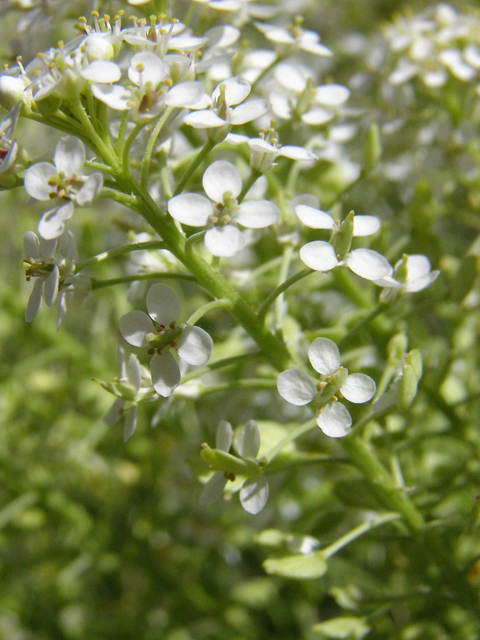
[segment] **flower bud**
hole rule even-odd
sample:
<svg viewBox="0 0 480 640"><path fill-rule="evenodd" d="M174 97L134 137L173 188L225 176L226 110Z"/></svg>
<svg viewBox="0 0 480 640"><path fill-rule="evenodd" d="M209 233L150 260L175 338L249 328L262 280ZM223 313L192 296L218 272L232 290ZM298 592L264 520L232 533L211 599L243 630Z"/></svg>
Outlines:
<svg viewBox="0 0 480 640"><path fill-rule="evenodd" d="M97 60L113 60L114 56L114 48L110 41L98 33L93 33L87 37L85 44L85 49L87 58L89 62Z"/></svg>
<svg viewBox="0 0 480 640"><path fill-rule="evenodd" d="M22 76L0 75L0 105L8 110L14 106L24 98L23 93L28 84L28 80Z"/></svg>

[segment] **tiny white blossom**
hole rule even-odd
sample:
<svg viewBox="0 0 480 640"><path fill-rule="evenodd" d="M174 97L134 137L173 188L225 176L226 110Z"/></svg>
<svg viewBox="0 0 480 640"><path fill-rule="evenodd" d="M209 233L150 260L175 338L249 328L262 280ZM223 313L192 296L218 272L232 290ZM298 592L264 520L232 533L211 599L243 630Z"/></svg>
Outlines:
<svg viewBox="0 0 480 640"><path fill-rule="evenodd" d="M51 240L60 236L65 228L65 221L72 216L74 209L74 202L80 206L87 206L97 197L103 185L103 176L100 172L96 172L87 177L82 174L85 160L85 147L79 139L72 136L64 136L57 143L54 156L54 165L48 162L40 162L29 167L25 173L24 180L25 188L29 196L41 201L51 200L57 204L54 208L44 213L38 225L38 232L45 240Z"/></svg>
<svg viewBox="0 0 480 640"><path fill-rule="evenodd" d="M397 292L411 293L422 291L435 281L440 274L439 270L431 271L431 267L430 262L426 256L418 254L412 255L404 255L395 265L393 275L388 275L374 282L386 290L382 294L382 299L390 299Z"/></svg>
<svg viewBox="0 0 480 640"><path fill-rule="evenodd" d="M203 186L208 198L199 194L189 193L181 194L168 200L168 211L174 219L186 225L200 227L208 225L204 240L206 248L213 255L220 257L232 257L245 247L246 243L243 233L237 225L252 229L260 229L270 226L279 218L280 212L276 205L266 200L247 200L238 205L236 199L242 190L242 180L239 172L232 164L221 160L213 163L205 172L203 178Z"/></svg>
<svg viewBox="0 0 480 640"><path fill-rule="evenodd" d="M313 368L325 378L316 385L307 373L297 368L288 369L279 375L277 381L277 388L280 395L288 402L299 407L313 401L317 407L317 424L328 437L341 437L346 436L352 423L351 417L344 405L336 400L343 397L347 400L354 403L366 403L374 396L376 389L375 383L372 378L364 374L354 374L348 375L348 370L342 367L338 348L334 342L325 338L317 338L311 344L308 350L308 357Z"/></svg>
<svg viewBox="0 0 480 640"><path fill-rule="evenodd" d="M270 41L284 48L290 49L294 52L300 50L322 57L328 57L332 56L332 51L328 48L320 43L320 37L316 32L309 30L304 30L297 22L287 28L275 25L256 22L255 25L260 32Z"/></svg>
<svg viewBox="0 0 480 640"><path fill-rule="evenodd" d="M149 288L146 299L148 315L140 310L130 312L120 318L120 331L125 340L130 344L136 347L149 347L149 353L152 357L150 363L153 386L157 393L163 397L169 397L178 385L181 377L179 365L171 352L171 347L175 350L180 358L188 364L198 366L206 363L210 357L213 346L213 342L209 334L197 326L176 325L179 311L179 300L174 290L166 284L156 284Z"/></svg>

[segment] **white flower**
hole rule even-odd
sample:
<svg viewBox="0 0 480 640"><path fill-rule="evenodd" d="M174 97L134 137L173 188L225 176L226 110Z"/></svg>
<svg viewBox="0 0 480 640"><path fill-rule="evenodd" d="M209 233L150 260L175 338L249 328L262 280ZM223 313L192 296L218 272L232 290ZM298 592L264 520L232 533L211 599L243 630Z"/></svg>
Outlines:
<svg viewBox="0 0 480 640"><path fill-rule="evenodd" d="M311 364L316 371L326 377L316 386L309 375L300 369L294 368L288 369L278 375L277 386L280 396L293 405L302 406L314 400L317 410L317 424L328 437L343 437L347 434L352 423L351 417L344 405L336 400L343 397L347 400L354 403L363 403L368 401L374 396L376 389L375 382L369 376L362 374L354 374L348 375L348 370L342 367L338 348L334 342L325 338L318 338L313 341L308 350L308 356Z"/></svg>
<svg viewBox="0 0 480 640"><path fill-rule="evenodd" d="M397 292L403 292L408 293L421 291L433 283L440 274L439 270L431 271L431 267L430 262L426 256L418 254L410 255L405 255L395 264L393 276L389 275L375 281L376 284L386 289L386 292L382 293L382 297L389 299Z"/></svg>
<svg viewBox="0 0 480 640"><path fill-rule="evenodd" d="M114 110L123 111L131 109L138 115L152 117L157 115L163 110L165 106L193 108L196 103L200 102L205 93L203 84L196 81L188 81L179 83L172 86L171 80L167 77L169 69L167 64L157 55L149 51L145 51L136 54L132 57L128 70L128 78L134 85L125 86L112 83L119 79L121 74L120 68L114 62L94 62L81 74L94 83L91 88L94 96Z"/></svg>
<svg viewBox="0 0 480 640"><path fill-rule="evenodd" d="M218 132L212 134L219 137L219 141L223 140L233 125L239 125L250 122L263 115L269 110L269 102L261 97L244 102L252 89L250 83L241 77L233 77L221 82L212 93L212 104L210 109L201 109L187 115L183 122L195 128L213 130L223 128Z"/></svg>
<svg viewBox="0 0 480 640"><path fill-rule="evenodd" d="M205 246L212 255L223 257L231 257L237 254L246 244L243 233L236 224L252 229L258 229L267 227L276 221L280 214L278 206L266 200L248 200L238 205L236 199L242 189L242 182L240 174L236 168L228 162L219 160L209 166L203 176L203 187L209 199L199 194L189 193L181 194L168 200L168 211L173 218L183 224L196 227L209 226L204 238Z"/></svg>
<svg viewBox="0 0 480 640"><path fill-rule="evenodd" d="M384 256L370 249L361 248L350 251L351 238L357 236L367 236L376 232L381 227L379 222L374 216L354 216L352 211L341 224L333 220L331 216L325 212L307 205L300 204L295 207L296 214L302 222L311 228L318 229L330 229L333 233L332 242L320 241L309 242L301 248L299 254L302 261L306 266L316 271L327 272L338 266L346 266L357 275L365 279L376 281L391 274L393 269Z"/></svg>
<svg viewBox="0 0 480 640"><path fill-rule="evenodd" d="M126 363L124 350L119 346L117 352L120 372L120 376L115 381L113 389L117 397L109 411L104 418L104 422L108 425L112 425L119 421L121 418L125 418L123 439L125 443L133 434L136 426L139 402L156 397L152 391L150 381L147 377L146 373L140 364L135 354L130 354Z"/></svg>
<svg viewBox="0 0 480 640"><path fill-rule="evenodd" d="M270 41L282 46L284 48L295 50L299 50L319 56L324 57L329 57L333 55L331 50L320 43L320 37L316 32L302 29L298 23L292 25L288 28L279 26L255 22L257 29Z"/></svg>
<svg viewBox="0 0 480 640"><path fill-rule="evenodd" d="M130 344L136 347L149 347L149 352L152 356L150 364L153 386L157 393L163 397L169 397L178 385L181 377L179 365L169 349L174 348L180 358L188 364L195 366L205 364L210 357L213 346L213 341L207 332L196 326L176 325L179 309L179 300L174 290L166 284L155 284L149 289L146 299L147 310L149 315L139 310L130 312L120 318L120 331L125 340Z"/></svg>
<svg viewBox="0 0 480 640"><path fill-rule="evenodd" d="M207 41L207 37L192 36L186 29L185 25L179 21L173 20L166 22L164 16L159 16L157 23L152 16L149 27L144 20L133 19L133 27L124 30L123 35L123 39L130 44L143 50L154 52L162 59L170 49L183 52L189 52L199 50ZM134 5L144 4L143 0L140 2L131 0L130 4Z"/></svg>
<svg viewBox="0 0 480 640"><path fill-rule="evenodd" d="M17 155L18 146L16 142L12 137L14 133L20 110L20 103L19 103L10 110L0 124L0 174L4 173L10 169L14 163Z"/></svg>
<svg viewBox="0 0 480 640"><path fill-rule="evenodd" d="M268 482L263 474L258 473L245 480L241 485L239 496L243 509L253 515L258 514L264 507L268 499L269 488ZM251 419L238 434L235 446L240 458L247 461L255 461L260 447L260 435L257 423ZM229 480L236 480L232 474L221 472L215 472L206 484L200 496L200 504L206 506L215 502L222 496L225 486ZM233 438L233 431L231 426L227 421L221 420L217 427L215 449L229 453Z"/></svg>
<svg viewBox="0 0 480 640"><path fill-rule="evenodd" d="M60 236L65 228L65 221L72 216L74 209L74 202L80 206L88 206L99 193L103 185L103 175L99 172L93 173L88 178L82 175L85 158L85 147L79 139L72 136L64 136L57 143L54 156L54 165L48 162L39 162L28 168L24 177L24 185L29 196L41 201L53 200L56 204L54 208L44 213L38 225L38 232L46 240L51 240Z"/></svg>
<svg viewBox="0 0 480 640"><path fill-rule="evenodd" d="M24 261L28 266L26 273L26 281L35 280L25 313L25 321L30 322L38 314L41 304L42 296L47 306L52 306L57 297L61 280L67 276L73 273L76 256L76 247L73 235L68 232L58 238L47 240L38 237L31 230L24 233L24 251L25 257ZM59 308L59 317L63 309Z"/></svg>

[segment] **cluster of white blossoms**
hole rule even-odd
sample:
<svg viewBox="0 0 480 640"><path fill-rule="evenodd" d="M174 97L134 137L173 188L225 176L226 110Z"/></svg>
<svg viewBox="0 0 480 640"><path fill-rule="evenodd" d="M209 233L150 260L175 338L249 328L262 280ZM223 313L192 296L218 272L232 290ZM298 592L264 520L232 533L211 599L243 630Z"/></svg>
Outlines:
<svg viewBox="0 0 480 640"><path fill-rule="evenodd" d="M152 357L150 361L150 370L154 389L162 397L170 396L179 384L181 377L180 367L172 352L176 352L181 360L187 364L196 366L205 364L209 360L213 346L213 342L209 334L198 326L176 325L179 312L179 300L174 290L166 284L154 284L148 291L146 298L147 314L139 310L129 312L120 319L120 331L125 340L134 347L148 347L148 352Z"/></svg>
<svg viewBox="0 0 480 640"><path fill-rule="evenodd" d="M313 368L323 376L322 380L315 384L308 373L297 368L290 368L280 374L277 380L277 387L280 394L287 402L299 406L305 405L313 401L317 411L317 424L327 436L337 438L346 436L352 424L352 419L346 407L337 400L344 398L353 403L365 403L372 399L376 390L375 380L364 374L349 374L347 369L342 367L338 348L334 342L325 338L317 338L310 345L308 351L308 357Z"/></svg>
<svg viewBox="0 0 480 640"><path fill-rule="evenodd" d="M452 76L460 81L476 85L476 91L480 96L480 84L478 84L478 75L480 68L480 45L478 38L480 19L474 12L460 13L447 4L442 3L419 14L398 15L384 32L391 50L398 58L397 66L388 78L393 85L403 84L417 77L427 86L431 88L444 86Z"/></svg>

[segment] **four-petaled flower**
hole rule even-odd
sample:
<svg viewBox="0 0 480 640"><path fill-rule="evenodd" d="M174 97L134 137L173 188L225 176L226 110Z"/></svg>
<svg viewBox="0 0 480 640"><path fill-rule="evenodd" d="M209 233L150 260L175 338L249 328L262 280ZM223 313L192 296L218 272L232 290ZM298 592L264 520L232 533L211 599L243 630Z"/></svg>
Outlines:
<svg viewBox="0 0 480 640"><path fill-rule="evenodd" d="M440 273L439 269L432 272L430 262L426 256L420 254L408 255L404 254L402 258L395 264L393 276L388 275L374 282L385 289L380 297L386 301L396 297L397 292L418 292L423 290L436 280Z"/></svg>
<svg viewBox="0 0 480 640"><path fill-rule="evenodd" d="M158 394L163 397L169 397L178 385L181 377L179 365L169 349L173 348L184 362L191 365L201 365L206 363L210 357L213 346L213 342L209 334L198 326L176 325L179 309L179 300L174 290L166 284L155 284L149 290L146 297L147 314L139 310L129 312L120 319L120 331L125 340L130 344L136 347L149 347L148 353L152 356L150 365L153 387Z"/></svg>
<svg viewBox="0 0 480 640"><path fill-rule="evenodd" d="M46 240L51 240L60 236L65 228L65 221L72 216L74 209L74 202L80 206L88 206L99 193L103 185L103 175L99 172L93 173L87 178L82 175L85 159L85 147L79 139L72 136L64 136L57 143L54 156L54 166L49 162L39 162L28 168L25 174L24 180L25 188L29 196L41 201L51 200L57 204L54 208L44 213L38 224L38 232Z"/></svg>
<svg viewBox="0 0 480 640"><path fill-rule="evenodd" d="M366 374L348 374L348 370L341 366L340 356L338 348L334 342L325 338L317 338L311 344L308 350L308 356L311 364L316 371L326 377L316 385L307 373L297 368L290 368L278 375L277 388L281 396L289 403L299 406L305 405L313 400L317 408L317 424L328 437L343 437L347 434L352 423L350 414L343 404L336 400L343 397L347 400L354 403L364 403L368 401L374 396L376 389L375 381Z"/></svg>
<svg viewBox="0 0 480 640"><path fill-rule="evenodd" d="M253 229L258 229L267 227L276 221L280 214L278 206L266 200L250 200L237 204L237 199L242 189L242 180L237 168L225 161L216 161L205 171L202 183L208 198L199 194L183 193L168 200L168 211L173 218L183 224L196 227L209 226L204 238L205 246L212 255L220 257L232 257L245 247L246 242L243 234L236 224Z"/></svg>
<svg viewBox="0 0 480 640"><path fill-rule="evenodd" d="M260 467L256 468L256 460L260 447L260 435L257 423L251 419L243 428L236 438L235 447L239 457L253 469L253 474L242 483L239 495L242 506L248 513L255 515L263 509L268 499L269 488L267 479L260 471ZM206 506L216 501L222 496L224 488L229 480L235 481L235 474L224 471L216 471L207 482L200 496L200 503ZM233 431L231 425L223 419L217 426L215 447L217 452L224 452L228 454L233 440ZM228 457L234 460L233 456Z"/></svg>

